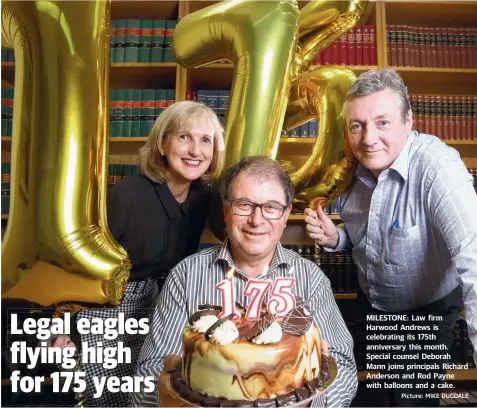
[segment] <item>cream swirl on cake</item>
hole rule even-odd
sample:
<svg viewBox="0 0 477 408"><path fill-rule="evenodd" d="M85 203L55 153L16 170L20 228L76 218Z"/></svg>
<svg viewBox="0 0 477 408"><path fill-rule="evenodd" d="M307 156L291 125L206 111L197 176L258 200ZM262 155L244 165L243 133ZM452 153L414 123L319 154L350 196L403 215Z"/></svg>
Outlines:
<svg viewBox="0 0 477 408"><path fill-rule="evenodd" d="M311 392L317 392L316 380L319 376L321 360L320 336L317 327L312 324L312 317L308 309L304 311L304 303L299 301L297 305L301 311L291 311L286 318L276 318L268 313L261 316L258 321L247 321L243 312L241 319L233 320L232 314L214 322L205 333L193 330L193 324L204 316L199 316L184 330L183 341L183 355L182 378L185 387L203 398L218 398L234 401L250 401L279 398L292 401L296 396L295 390L302 390L314 381L313 390L306 388ZM285 321L288 331L281 327ZM295 323L301 327L292 329Z"/></svg>
<svg viewBox="0 0 477 408"><path fill-rule="evenodd" d="M238 338L239 334L238 330L236 326L233 322L229 320L224 322L210 333L209 340L216 344L224 345L232 343L236 339Z"/></svg>
<svg viewBox="0 0 477 408"><path fill-rule="evenodd" d="M281 340L283 332L280 325L275 320L265 331L253 339L251 340L257 344L268 344L277 343Z"/></svg>

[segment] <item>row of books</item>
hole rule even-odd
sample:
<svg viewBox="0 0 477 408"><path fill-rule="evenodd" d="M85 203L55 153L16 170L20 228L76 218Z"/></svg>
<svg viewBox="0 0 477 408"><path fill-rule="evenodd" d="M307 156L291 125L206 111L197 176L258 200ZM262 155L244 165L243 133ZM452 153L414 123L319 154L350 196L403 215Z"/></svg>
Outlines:
<svg viewBox="0 0 477 408"><path fill-rule="evenodd" d="M135 176L140 174L140 166L132 164L109 164L108 167L109 174L108 175L108 186L112 186L120 181L124 178L130 176Z"/></svg>
<svg viewBox="0 0 477 408"><path fill-rule="evenodd" d="M1 62L14 62L15 60L15 56L13 50L1 48Z"/></svg>
<svg viewBox="0 0 477 408"><path fill-rule="evenodd" d="M477 96L457 96L410 94L410 100L413 113L414 124L414 128L420 132L435 135L444 140L477 140Z"/></svg>
<svg viewBox="0 0 477 408"><path fill-rule="evenodd" d="M111 90L110 111L110 137L141 137L148 136L156 117L169 106L175 102L175 89L136 89L118 90Z"/></svg>
<svg viewBox="0 0 477 408"><path fill-rule="evenodd" d="M174 62L172 46L172 37L178 20L119 19L111 21L111 62L124 63Z"/></svg>
<svg viewBox="0 0 477 408"><path fill-rule="evenodd" d="M1 91L1 136L12 136L12 127L13 111L14 93L14 89L8 88L2 88Z"/></svg>
<svg viewBox="0 0 477 408"><path fill-rule="evenodd" d="M376 30L374 25L364 25L362 26L354 27L338 39L323 51L314 59L313 64L317 65L342 64L347 65L377 65L376 38Z"/></svg>
<svg viewBox="0 0 477 408"><path fill-rule="evenodd" d="M225 125L225 118L230 94L230 90L199 90L195 91L187 91L187 100L196 100L211 108L217 115L222 124ZM316 139L318 122L315 119L309 122L291 130L282 132L281 137L311 137Z"/></svg>
<svg viewBox="0 0 477 408"><path fill-rule="evenodd" d="M477 68L477 28L419 27L400 25L387 25L386 29L387 49L387 60L389 65L396 66L432 67L441 68Z"/></svg>
<svg viewBox="0 0 477 408"><path fill-rule="evenodd" d="M316 138L317 136L318 124L317 120L314 119L306 123L295 128L291 129L287 131L286 130L282 130L280 138Z"/></svg>
<svg viewBox="0 0 477 408"><path fill-rule="evenodd" d="M202 103L212 109L217 115L222 125L226 124L225 123L225 117L228 106L230 91L228 90L198 90L190 95L192 100L195 96L195 101Z"/></svg>
<svg viewBox="0 0 477 408"><path fill-rule="evenodd" d="M448 351L451 356L451 362L455 364L468 364L468 368L474 368L475 364L473 358L473 347L469 337L467 325L464 316L460 316L454 328L454 337L455 339L449 351ZM362 344L366 344L366 335L365 331L366 321L359 319L354 321L346 321L347 326L354 340L355 346L354 351L358 371L368 370L366 358L366 352Z"/></svg>
<svg viewBox="0 0 477 408"><path fill-rule="evenodd" d="M284 247L294 251L304 258L309 260L319 266L320 268L330 281L333 293L355 293L358 289L357 267L353 260L351 252L337 252L329 253L322 251L314 245L284 245Z"/></svg>

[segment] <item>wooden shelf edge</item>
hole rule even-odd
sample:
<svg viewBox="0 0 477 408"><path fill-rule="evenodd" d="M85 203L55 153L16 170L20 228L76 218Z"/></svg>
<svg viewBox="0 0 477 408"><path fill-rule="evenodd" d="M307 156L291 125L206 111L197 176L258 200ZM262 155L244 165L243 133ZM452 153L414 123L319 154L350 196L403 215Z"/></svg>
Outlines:
<svg viewBox="0 0 477 408"><path fill-rule="evenodd" d="M301 138L299 137L295 138L291 138L283 137L284 138L280 138L280 142L279 143L283 145L298 144L314 144L316 140L316 138L312 137L305 137Z"/></svg>
<svg viewBox="0 0 477 408"><path fill-rule="evenodd" d="M391 69L395 70L399 72L408 72L431 73L435 73L440 74L444 73L457 74L472 74L477 75L477 69L452 68L448 68L426 67L413 67L391 66L385 66L384 69Z"/></svg>
<svg viewBox="0 0 477 408"><path fill-rule="evenodd" d="M477 146L477 140L443 140L441 141L450 146L457 145L473 145Z"/></svg>
<svg viewBox="0 0 477 408"><path fill-rule="evenodd" d="M1 217L2 220L8 220L9 215L7 214L2 214Z"/></svg>

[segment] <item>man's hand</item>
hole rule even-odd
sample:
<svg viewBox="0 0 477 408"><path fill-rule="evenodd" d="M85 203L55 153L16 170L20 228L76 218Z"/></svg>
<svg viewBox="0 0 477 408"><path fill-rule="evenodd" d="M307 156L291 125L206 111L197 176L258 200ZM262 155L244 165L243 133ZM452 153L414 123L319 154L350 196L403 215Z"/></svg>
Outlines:
<svg viewBox="0 0 477 408"><path fill-rule="evenodd" d="M174 354L170 354L165 357L164 362L164 368L160 376L159 381L159 386L158 386L160 401L160 406L165 407L184 407L191 406L187 404L180 398L178 396L171 387L170 382L170 377L171 375L181 363L182 357Z"/></svg>
<svg viewBox="0 0 477 408"><path fill-rule="evenodd" d="M57 347L62 349L68 347L76 347L74 343L73 343L68 335L59 335L51 338L50 339L47 343L48 347Z"/></svg>
<svg viewBox="0 0 477 408"><path fill-rule="evenodd" d="M314 239L317 245L333 248L337 248L339 241L339 237L337 229L333 222L324 212L322 208L318 204L316 212L310 208L306 208L305 211L306 216L305 218L307 234L312 239Z"/></svg>

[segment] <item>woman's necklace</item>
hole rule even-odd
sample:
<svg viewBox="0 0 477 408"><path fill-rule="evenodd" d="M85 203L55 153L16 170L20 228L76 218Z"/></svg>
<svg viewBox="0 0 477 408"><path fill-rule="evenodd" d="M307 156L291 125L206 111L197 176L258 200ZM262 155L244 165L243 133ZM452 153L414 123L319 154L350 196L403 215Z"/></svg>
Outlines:
<svg viewBox="0 0 477 408"><path fill-rule="evenodd" d="M181 195L178 201L179 203L183 203L187 197L187 194L189 189L187 187Z"/></svg>

